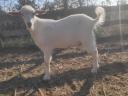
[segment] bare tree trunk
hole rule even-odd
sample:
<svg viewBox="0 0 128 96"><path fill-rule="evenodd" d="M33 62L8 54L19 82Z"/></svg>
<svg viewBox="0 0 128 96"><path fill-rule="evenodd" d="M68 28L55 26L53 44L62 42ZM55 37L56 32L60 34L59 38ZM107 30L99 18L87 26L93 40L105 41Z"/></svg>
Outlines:
<svg viewBox="0 0 128 96"><path fill-rule="evenodd" d="M78 0L80 8L81 7L83 6L83 0Z"/></svg>
<svg viewBox="0 0 128 96"><path fill-rule="evenodd" d="M63 0L63 3L64 9L68 9L68 0Z"/></svg>

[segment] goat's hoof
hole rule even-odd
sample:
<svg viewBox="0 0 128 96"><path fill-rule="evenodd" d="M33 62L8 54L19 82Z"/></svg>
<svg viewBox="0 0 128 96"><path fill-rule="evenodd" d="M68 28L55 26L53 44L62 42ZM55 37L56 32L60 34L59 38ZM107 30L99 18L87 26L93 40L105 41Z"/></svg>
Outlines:
<svg viewBox="0 0 128 96"><path fill-rule="evenodd" d="M46 81L50 80L51 79L49 75L44 75L43 80Z"/></svg>

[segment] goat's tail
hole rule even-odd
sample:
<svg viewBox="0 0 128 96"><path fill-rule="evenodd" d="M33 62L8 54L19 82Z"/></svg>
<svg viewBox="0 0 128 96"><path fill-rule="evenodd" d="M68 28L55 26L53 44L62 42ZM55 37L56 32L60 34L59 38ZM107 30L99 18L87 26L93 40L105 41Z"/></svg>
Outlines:
<svg viewBox="0 0 128 96"><path fill-rule="evenodd" d="M95 10L96 16L97 14L96 22L96 26L99 26L104 24L105 20L106 13L104 8L102 7L97 7Z"/></svg>

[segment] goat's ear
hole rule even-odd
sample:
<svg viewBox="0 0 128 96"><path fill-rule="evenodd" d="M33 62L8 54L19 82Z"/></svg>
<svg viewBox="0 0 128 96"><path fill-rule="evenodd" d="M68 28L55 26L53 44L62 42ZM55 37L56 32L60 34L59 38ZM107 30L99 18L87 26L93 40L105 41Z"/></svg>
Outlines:
<svg viewBox="0 0 128 96"><path fill-rule="evenodd" d="M46 14L47 12L43 10L36 10L35 15L39 16L40 15Z"/></svg>

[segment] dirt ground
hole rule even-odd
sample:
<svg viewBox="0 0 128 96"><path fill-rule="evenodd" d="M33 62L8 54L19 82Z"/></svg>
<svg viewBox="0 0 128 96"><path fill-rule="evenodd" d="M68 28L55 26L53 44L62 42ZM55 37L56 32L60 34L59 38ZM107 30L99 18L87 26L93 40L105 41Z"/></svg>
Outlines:
<svg viewBox="0 0 128 96"><path fill-rule="evenodd" d="M124 48L120 47L120 43L119 39L115 38L103 38L99 40L98 41L98 47L100 58L100 66L101 66L98 72L98 74L91 74L90 70L91 66L91 62L92 60L91 56L74 48L67 49L63 50L55 50L53 55L53 59L51 64L52 78L51 80L46 82L42 80L43 76L43 64L41 64L43 61L43 55L38 49L33 47L19 48L10 48L0 49L0 96L128 96L128 40L126 37L124 42L123 40L124 46Z"/></svg>

